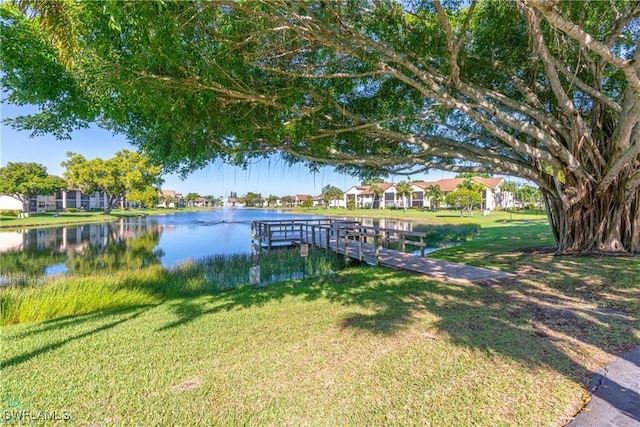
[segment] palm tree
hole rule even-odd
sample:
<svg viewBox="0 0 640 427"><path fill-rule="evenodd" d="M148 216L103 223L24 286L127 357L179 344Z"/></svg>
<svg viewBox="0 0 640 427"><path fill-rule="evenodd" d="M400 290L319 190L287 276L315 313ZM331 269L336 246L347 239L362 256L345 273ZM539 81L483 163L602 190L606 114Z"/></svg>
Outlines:
<svg viewBox="0 0 640 427"><path fill-rule="evenodd" d="M379 207L380 205L380 197L384 192L384 190L379 186L375 183L370 186L370 190L372 191L373 195L373 200L371 204L371 209L375 208L374 207L376 198L378 198L379 202Z"/></svg>
<svg viewBox="0 0 640 427"><path fill-rule="evenodd" d="M444 197L444 193L441 189L439 185L429 185L426 189L427 195L433 204L433 208L434 212L438 210L439 203Z"/></svg>
<svg viewBox="0 0 640 427"><path fill-rule="evenodd" d="M484 185L474 181L473 180L472 178L466 178L459 186L458 188L463 189L465 189L480 193L484 190Z"/></svg>
<svg viewBox="0 0 640 427"><path fill-rule="evenodd" d="M397 184L396 185L396 192L397 196L399 196L403 198L403 207L406 212L407 209L407 203L406 198L411 196L412 192L412 189L411 184L405 181L402 181Z"/></svg>
<svg viewBox="0 0 640 427"><path fill-rule="evenodd" d="M323 201L324 199L327 206L328 207L330 207L330 202L334 200L337 200L342 199L344 194L342 190L334 186L328 186L323 189Z"/></svg>

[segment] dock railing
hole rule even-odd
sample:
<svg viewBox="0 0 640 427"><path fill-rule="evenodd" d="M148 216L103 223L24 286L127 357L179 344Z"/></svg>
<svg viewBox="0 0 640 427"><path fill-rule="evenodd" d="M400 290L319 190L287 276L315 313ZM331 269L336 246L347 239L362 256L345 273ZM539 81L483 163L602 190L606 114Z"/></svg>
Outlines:
<svg viewBox="0 0 640 427"><path fill-rule="evenodd" d="M356 221L350 220L324 219L292 219L290 220L269 220L252 222L252 239L255 248L269 250L278 246L291 246L306 243L329 250L344 254L345 258L355 258L378 265L380 252L382 248L406 251L407 246L420 248L420 255L424 258L426 245L426 233L400 230L370 226L365 226Z"/></svg>

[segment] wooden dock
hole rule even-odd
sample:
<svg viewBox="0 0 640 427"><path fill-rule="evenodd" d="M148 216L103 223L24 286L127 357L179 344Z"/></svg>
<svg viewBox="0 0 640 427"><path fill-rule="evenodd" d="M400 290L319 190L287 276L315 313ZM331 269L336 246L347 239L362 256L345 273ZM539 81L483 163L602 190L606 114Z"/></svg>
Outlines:
<svg viewBox="0 0 640 427"><path fill-rule="evenodd" d="M307 244L341 254L350 259L356 259L377 266L382 266L425 274L443 280L458 283L486 282L511 277L512 275L498 271L423 257L428 244L425 233L368 226L364 226L355 221L331 219L293 219L291 220L278 220L254 221L251 226L253 247L257 250L268 250L279 247L297 246ZM407 248L414 248L412 253L406 252ZM414 254L420 251L420 255Z"/></svg>

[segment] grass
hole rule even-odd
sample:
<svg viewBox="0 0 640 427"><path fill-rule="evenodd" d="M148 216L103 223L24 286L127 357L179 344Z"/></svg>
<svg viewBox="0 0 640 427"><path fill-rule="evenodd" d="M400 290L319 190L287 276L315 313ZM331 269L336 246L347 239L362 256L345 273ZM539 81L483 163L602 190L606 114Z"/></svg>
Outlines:
<svg viewBox="0 0 640 427"><path fill-rule="evenodd" d="M426 242L430 245L434 247L438 245L445 245L451 243L455 243L471 241L480 232L481 228L478 224L459 224L455 225L433 224L419 224L413 227L413 231L426 233Z"/></svg>
<svg viewBox="0 0 640 427"><path fill-rule="evenodd" d="M134 303L88 314L3 327L1 409L5 410L64 411L79 425L415 425L565 425L582 404L588 377L614 352L640 344L640 264L637 257L557 257L542 247L551 243L548 226L531 220L509 222L497 217L498 222L485 224L473 242L433 253L435 257L494 267L518 273L513 280L490 286L449 284L405 272L359 266L331 275L284 281L258 288L242 287L191 297L176 296ZM118 281L114 275L114 289L134 290L144 296L155 281L123 275Z"/></svg>
<svg viewBox="0 0 640 427"><path fill-rule="evenodd" d="M436 212L409 209L405 211L401 209L316 209L293 208L288 210L288 213L319 215L342 217L386 218L391 219L413 221L418 223L439 224L445 224L449 225L474 223L483 227L488 226L493 227L515 223L532 221L539 222L546 222L547 218L543 210L519 210L511 212L503 211L492 211L488 216L476 211L471 215L467 212L462 217L459 210L440 210Z"/></svg>
<svg viewBox="0 0 640 427"><path fill-rule="evenodd" d="M60 212L58 213L50 212L31 214L26 218L19 218L14 216L4 215L0 215L0 228L5 228L10 229L14 228L35 227L55 226L93 222L115 221L121 218L151 215L159 215L200 210L209 210L212 208L191 208L173 209L156 208L152 209L138 209L124 210L114 209L108 216L101 212Z"/></svg>
<svg viewBox="0 0 640 427"><path fill-rule="evenodd" d="M55 276L47 280L20 276L15 276L15 281L0 287L0 325L50 320L61 317L86 314L105 310L122 309L150 304L158 304L168 299L199 295L250 284L249 271L252 266L260 265L260 284L310 275L327 275L343 267L343 259L336 254L320 250L311 250L306 260L300 257L298 249L284 249L255 255L247 254L219 255L197 260L189 260L173 268L166 269L159 265L140 270L99 273L89 275Z"/></svg>

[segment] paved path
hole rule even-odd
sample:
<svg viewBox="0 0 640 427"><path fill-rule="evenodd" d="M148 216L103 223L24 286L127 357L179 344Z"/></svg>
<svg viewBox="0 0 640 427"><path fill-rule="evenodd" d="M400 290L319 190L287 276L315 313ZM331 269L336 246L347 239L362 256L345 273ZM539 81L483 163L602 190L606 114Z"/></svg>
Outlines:
<svg viewBox="0 0 640 427"><path fill-rule="evenodd" d="M640 347L631 351L618 355L605 367L596 373L588 387L591 394L591 400L584 410L578 414L568 427L640 427Z"/></svg>

